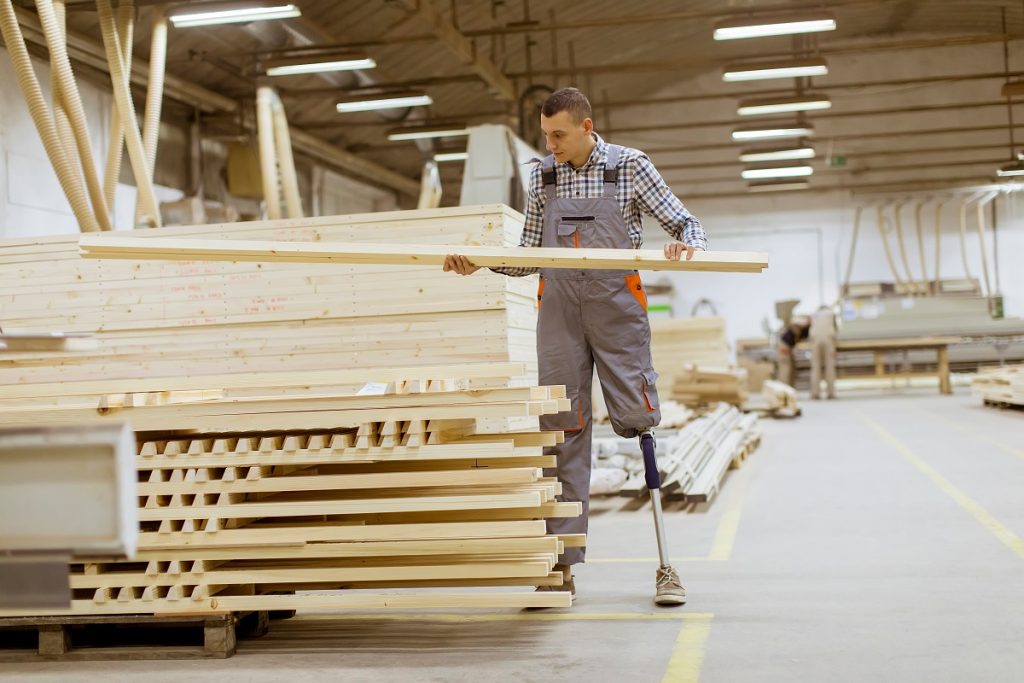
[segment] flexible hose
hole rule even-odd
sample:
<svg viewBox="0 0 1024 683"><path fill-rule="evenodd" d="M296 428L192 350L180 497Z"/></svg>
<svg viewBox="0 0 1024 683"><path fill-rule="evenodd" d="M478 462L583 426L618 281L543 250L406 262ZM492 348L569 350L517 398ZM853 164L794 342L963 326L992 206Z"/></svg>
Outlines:
<svg viewBox="0 0 1024 683"><path fill-rule="evenodd" d="M938 201L936 208L934 225L935 239L935 265L933 287L933 293L938 294L941 289L941 226L942 210L947 200Z"/></svg>
<svg viewBox="0 0 1024 683"><path fill-rule="evenodd" d="M257 90L256 112L257 116L257 129L260 157L262 182L266 206L267 218L272 220L281 218L281 211L279 187L277 172L276 150L274 141L273 118L271 110L271 104L273 97L273 90L267 86L260 86Z"/></svg>
<svg viewBox="0 0 1024 683"><path fill-rule="evenodd" d="M921 292L926 295L928 291L928 279L926 258L924 242L924 233L922 221L922 212L928 198L917 203L915 207L915 229L917 241L921 271Z"/></svg>
<svg viewBox="0 0 1024 683"><path fill-rule="evenodd" d="M901 211L907 202L897 203L894 208L894 224L901 261L906 273L908 289L910 293L917 293L917 285L914 279L912 271L909 264L902 227Z"/></svg>
<svg viewBox="0 0 1024 683"><path fill-rule="evenodd" d="M897 286L901 286L903 282L897 269L888 240L885 234L884 225L884 204L880 204L877 209L876 219L879 235L883 246L886 259L895 280Z"/></svg>
<svg viewBox="0 0 1024 683"><path fill-rule="evenodd" d="M110 0L96 0L105 50L111 73L112 86L116 102L123 123L128 154L136 181L139 199L144 211L144 223L157 228L160 224L159 210L155 197L152 184L148 177L145 154L140 133L136 121L134 107L128 85L127 76L111 7Z"/></svg>
<svg viewBox="0 0 1024 683"><path fill-rule="evenodd" d="M271 104L274 136L279 174L284 193L286 210L288 218L301 218L303 215L293 154L290 139L290 134L283 104L277 94L272 91L273 97Z"/></svg>
<svg viewBox="0 0 1024 683"><path fill-rule="evenodd" d="M967 206L976 198L968 198L962 201L960 209L960 240L961 256L965 277L968 281L973 279L970 273L967 255L966 238L967 212Z"/></svg>
<svg viewBox="0 0 1024 683"><path fill-rule="evenodd" d="M80 170L81 165L71 123L64 104L64 98L57 75L57 69L50 68L51 105L54 122L65 156L68 160L76 177L80 182L81 178ZM54 10L63 41L65 36L66 8L63 0L54 1Z"/></svg>
<svg viewBox="0 0 1024 683"><path fill-rule="evenodd" d="M443 192L437 163L431 159L425 162L421 174L421 188L417 206L417 210L431 209L439 207Z"/></svg>
<svg viewBox="0 0 1024 683"><path fill-rule="evenodd" d="M110 128L108 142L108 148L104 176L104 194L108 205L113 213L116 190L122 162L124 145L124 131L118 108L115 103L111 108ZM122 0L117 10L116 18L124 62L130 66L133 57L134 0Z"/></svg>
<svg viewBox="0 0 1024 683"><path fill-rule="evenodd" d="M11 0L0 0L0 31L16 72L19 87L28 106L30 114L39 133L48 158L56 173L59 182L70 204L73 213L83 232L99 231L99 226L91 209L80 177L76 177L76 172L63 150L54 121L51 116L39 83L32 68L31 62Z"/></svg>
<svg viewBox="0 0 1024 683"><path fill-rule="evenodd" d="M987 195L977 203L977 230L978 234L984 286L983 296L989 296L992 292L988 265L987 250L985 238L985 219L984 215L985 207L996 198L998 192L992 192Z"/></svg>
<svg viewBox="0 0 1024 683"><path fill-rule="evenodd" d="M51 69L55 70L63 103L69 117L88 193L97 222L101 230L111 230L111 220L95 164L85 113L66 49L66 42L55 12L52 0L36 0L36 6L42 28L49 48Z"/></svg>
<svg viewBox="0 0 1024 683"><path fill-rule="evenodd" d="M863 206L857 206L855 212L853 226L853 230L847 267L843 287L843 292L847 291L850 283L856 248L859 237L859 232L863 210Z"/></svg>
<svg viewBox="0 0 1024 683"><path fill-rule="evenodd" d="M151 47L149 59L150 66L146 100L144 112L142 138L146 161L147 177L151 184L154 179L162 105L167 47L167 29L166 6L160 5L153 8L154 13L151 29ZM137 201L135 216L137 224L141 222L143 215L142 203ZM130 60L126 62L130 70Z"/></svg>

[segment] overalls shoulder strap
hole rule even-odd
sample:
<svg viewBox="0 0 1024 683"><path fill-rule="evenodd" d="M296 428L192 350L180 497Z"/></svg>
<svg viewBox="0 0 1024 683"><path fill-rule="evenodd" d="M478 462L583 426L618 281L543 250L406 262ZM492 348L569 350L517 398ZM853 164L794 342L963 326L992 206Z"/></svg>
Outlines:
<svg viewBox="0 0 1024 683"><path fill-rule="evenodd" d="M557 176L555 168L555 160L553 155L548 155L542 161L542 177L545 193L548 199L556 199L556 184Z"/></svg>
<svg viewBox="0 0 1024 683"><path fill-rule="evenodd" d="M603 197L615 198L616 194L616 186L618 175L618 163L622 150L622 146L609 144L607 147L607 153L603 181Z"/></svg>

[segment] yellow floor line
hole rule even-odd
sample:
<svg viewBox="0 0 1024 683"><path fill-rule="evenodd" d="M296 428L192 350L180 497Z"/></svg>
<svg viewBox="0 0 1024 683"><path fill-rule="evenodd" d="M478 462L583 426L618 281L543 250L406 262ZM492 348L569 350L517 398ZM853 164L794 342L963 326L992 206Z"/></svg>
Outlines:
<svg viewBox="0 0 1024 683"><path fill-rule="evenodd" d="M956 487L919 456L887 430L867 416L860 414L861 419L915 467L967 512L980 524L987 529L1016 554L1024 560L1024 540L994 517L983 507Z"/></svg>
<svg viewBox="0 0 1024 683"><path fill-rule="evenodd" d="M950 427L975 439L989 444L1008 454L1020 459L1024 460L1024 450L1015 448L985 434L980 433L975 429L971 429L937 414L932 411L914 406L912 409L917 412L939 421L944 425Z"/></svg>
<svg viewBox="0 0 1024 683"><path fill-rule="evenodd" d="M692 615L698 617L684 622L677 637L670 660L663 679L663 683L697 683L700 678L700 674L705 655L713 618L712 614Z"/></svg>
<svg viewBox="0 0 1024 683"><path fill-rule="evenodd" d="M471 614L416 614L405 612L398 614L353 614L331 613L301 613L295 618L304 620L371 621L396 621L407 622L411 621L434 622L504 622L527 621L640 621L673 620L687 622L693 621L697 622L710 621L714 615L710 613L689 613L674 611L665 611L653 613L597 613L575 612L527 612Z"/></svg>
<svg viewBox="0 0 1024 683"><path fill-rule="evenodd" d="M710 561L729 561L735 541L750 479L749 472L737 482L727 506L719 522L709 555L706 559Z"/></svg>
<svg viewBox="0 0 1024 683"><path fill-rule="evenodd" d="M736 538L749 483L749 475L736 483L730 499L718 523L710 552L707 556L694 557L670 558L671 562L729 561ZM660 562L659 557L612 557L610 558L587 558L586 563L590 564L639 563L648 564Z"/></svg>

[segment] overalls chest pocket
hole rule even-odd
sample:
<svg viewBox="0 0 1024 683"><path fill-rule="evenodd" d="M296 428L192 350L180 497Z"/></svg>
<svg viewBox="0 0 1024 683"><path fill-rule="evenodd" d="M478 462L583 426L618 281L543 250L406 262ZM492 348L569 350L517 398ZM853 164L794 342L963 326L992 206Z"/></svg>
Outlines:
<svg viewBox="0 0 1024 683"><path fill-rule="evenodd" d="M567 216L560 219L557 227L558 247L578 248L586 247L590 241L587 236L593 231L595 216Z"/></svg>

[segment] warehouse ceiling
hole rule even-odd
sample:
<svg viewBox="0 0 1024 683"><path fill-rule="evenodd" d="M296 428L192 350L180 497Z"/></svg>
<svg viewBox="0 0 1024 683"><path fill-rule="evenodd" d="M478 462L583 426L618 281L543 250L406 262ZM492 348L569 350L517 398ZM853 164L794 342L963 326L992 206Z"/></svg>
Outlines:
<svg viewBox="0 0 1024 683"><path fill-rule="evenodd" d="M551 89L574 84L590 94L598 130L615 141L647 150L680 196L743 196L749 189L731 130L761 122L737 115L737 103L746 97L791 97L798 88L830 97L832 109L802 115L815 128L812 190L978 182L993 178L996 166L1011 159L1007 106L999 91L1005 79L1004 43L1007 38L1011 76L1024 77L1024 17L1022 0L829 0L801 2L774 0L649 0L645 2L514 0L295 0L303 16L281 21L170 29L167 72L238 103L243 112L251 105L266 59L341 51L364 53L379 65L365 72L291 76L269 79L280 91L292 126L415 182L430 149L412 142L388 142L387 131L399 126L433 122L506 123L536 144L536 106ZM832 12L838 29L827 33L725 41L711 39L717 22L777 12ZM722 66L737 61L788 59L818 56L828 61L830 74L819 78L722 83ZM336 113L338 100L376 92L423 91L434 100L429 108L347 114ZM98 41L99 31L93 2L69 2L69 30ZM135 55L147 58L152 3L141 2L135 34ZM221 111L224 102L204 112L207 129L230 132L240 114ZM442 164L449 204L457 197L462 164ZM458 149L464 138L428 143L438 149Z"/></svg>

